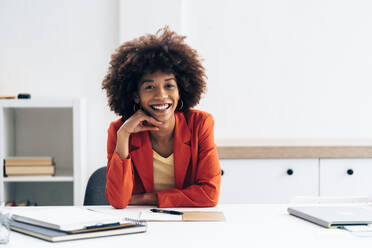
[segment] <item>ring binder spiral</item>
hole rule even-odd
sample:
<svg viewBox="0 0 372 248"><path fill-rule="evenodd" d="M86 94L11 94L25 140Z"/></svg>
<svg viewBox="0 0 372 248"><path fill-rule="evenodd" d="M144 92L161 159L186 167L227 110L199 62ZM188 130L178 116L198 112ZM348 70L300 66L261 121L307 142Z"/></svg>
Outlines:
<svg viewBox="0 0 372 248"><path fill-rule="evenodd" d="M143 220L131 218L126 217L125 219L124 217L125 221L129 221L132 222L137 225L142 225L147 226L147 222Z"/></svg>

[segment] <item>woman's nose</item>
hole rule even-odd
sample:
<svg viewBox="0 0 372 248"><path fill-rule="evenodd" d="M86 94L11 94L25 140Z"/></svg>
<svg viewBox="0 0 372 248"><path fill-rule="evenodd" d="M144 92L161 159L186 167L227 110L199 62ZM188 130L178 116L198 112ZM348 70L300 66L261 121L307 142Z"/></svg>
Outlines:
<svg viewBox="0 0 372 248"><path fill-rule="evenodd" d="M163 98L165 98L167 96L166 92L162 87L161 89L160 86L156 92L156 97Z"/></svg>

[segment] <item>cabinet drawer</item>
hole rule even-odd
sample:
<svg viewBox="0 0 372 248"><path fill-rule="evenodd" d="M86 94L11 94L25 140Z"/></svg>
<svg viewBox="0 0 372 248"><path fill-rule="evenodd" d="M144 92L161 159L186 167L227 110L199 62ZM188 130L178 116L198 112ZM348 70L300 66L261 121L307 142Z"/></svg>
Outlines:
<svg viewBox="0 0 372 248"><path fill-rule="evenodd" d="M367 196L372 198L372 159L320 159L320 196Z"/></svg>
<svg viewBox="0 0 372 248"><path fill-rule="evenodd" d="M233 159L224 159L220 161L223 172L221 186L220 203L282 203L289 202L295 196L303 195L312 196L317 196L319 192L319 170L318 159L246 159L241 160Z"/></svg>

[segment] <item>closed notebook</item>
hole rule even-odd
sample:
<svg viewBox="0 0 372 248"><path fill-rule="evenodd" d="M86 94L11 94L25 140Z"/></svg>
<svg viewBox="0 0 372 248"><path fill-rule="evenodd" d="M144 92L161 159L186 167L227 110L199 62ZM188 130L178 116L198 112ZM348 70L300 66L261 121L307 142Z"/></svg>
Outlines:
<svg viewBox="0 0 372 248"><path fill-rule="evenodd" d="M49 165L49 166L8 166L5 167L5 174L8 176L29 175L54 175L55 171L55 167L53 165Z"/></svg>
<svg viewBox="0 0 372 248"><path fill-rule="evenodd" d="M34 165L39 166L46 165L50 165L54 164L54 160L53 157L26 157L19 156L15 157L6 157L4 160L5 167L6 166L29 166Z"/></svg>
<svg viewBox="0 0 372 248"><path fill-rule="evenodd" d="M38 238L52 242L56 242L72 240L91 238L119 235L138 233L146 232L147 226L139 223L125 226L121 225L117 227L106 228L101 230L92 230L80 232L72 233L56 230L50 229L43 227L29 224L11 220L10 225L11 229L14 231L29 235Z"/></svg>
<svg viewBox="0 0 372 248"><path fill-rule="evenodd" d="M69 231L80 230L86 228L90 228L110 225L127 224L131 222L125 220L125 219L111 215L94 211L88 209L76 207L29 207L31 208L13 209L12 214L12 218L16 221L44 227L57 230L65 231Z"/></svg>
<svg viewBox="0 0 372 248"><path fill-rule="evenodd" d="M156 213L152 212L149 210L144 210L146 211L141 211L140 218L141 221L156 222L162 221L165 222L181 221L206 222L222 222L226 220L223 212L219 211L183 211L183 215L176 215L164 213Z"/></svg>

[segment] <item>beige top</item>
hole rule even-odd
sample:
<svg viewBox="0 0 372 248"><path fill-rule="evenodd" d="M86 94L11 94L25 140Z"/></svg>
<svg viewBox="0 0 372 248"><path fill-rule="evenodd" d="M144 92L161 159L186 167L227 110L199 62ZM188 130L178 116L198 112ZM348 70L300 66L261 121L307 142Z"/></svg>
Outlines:
<svg viewBox="0 0 372 248"><path fill-rule="evenodd" d="M157 192L173 188L175 188L174 171L174 158L173 153L169 156L166 158L163 157L153 150L153 156L154 178L154 192Z"/></svg>

